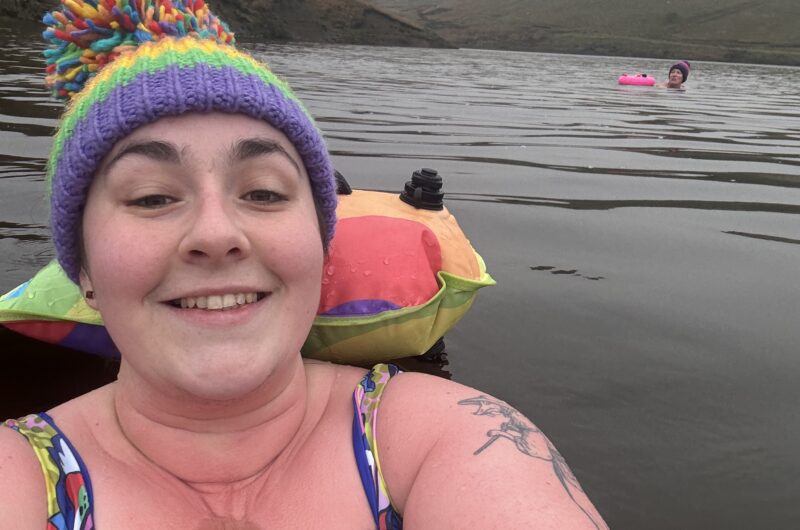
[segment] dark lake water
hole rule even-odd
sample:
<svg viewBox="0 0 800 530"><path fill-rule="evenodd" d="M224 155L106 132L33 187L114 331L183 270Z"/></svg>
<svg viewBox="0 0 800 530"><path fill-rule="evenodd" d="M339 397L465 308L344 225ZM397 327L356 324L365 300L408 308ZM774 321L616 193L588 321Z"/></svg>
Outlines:
<svg viewBox="0 0 800 530"><path fill-rule="evenodd" d="M358 188L399 191L414 169L435 167L445 178L446 201L499 284L481 291L471 312L447 337L448 364L432 370L501 397L523 411L552 438L612 528L653 529L692 528L799 528L800 520L800 176L800 68L695 62L685 91L616 86L619 73L641 71L664 79L670 61L464 50L246 44L292 84L324 129L338 169ZM52 258L43 190L44 166L59 109L43 89L37 29L0 28L0 255L0 291L5 292L25 280Z"/></svg>

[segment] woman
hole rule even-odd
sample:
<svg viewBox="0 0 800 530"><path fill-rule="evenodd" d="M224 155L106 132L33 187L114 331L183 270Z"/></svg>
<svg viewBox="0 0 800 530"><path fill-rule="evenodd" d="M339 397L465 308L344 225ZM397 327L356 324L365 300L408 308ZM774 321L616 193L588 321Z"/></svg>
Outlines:
<svg viewBox="0 0 800 530"><path fill-rule="evenodd" d="M657 87L666 88L683 88L683 84L688 78L690 70L690 62L683 60L671 66L668 72L668 77L667 81L656 85Z"/></svg>
<svg viewBox="0 0 800 530"><path fill-rule="evenodd" d="M118 529L401 528L536 528L605 528L604 523L553 446L533 424L504 402L450 381L379 365L370 370L303 360L299 353L318 305L325 252L335 230L335 176L322 136L298 99L267 67L233 48L229 31L199 0L146 9L141 4L72 2L44 19L54 26L44 34L54 42L49 71L56 95L73 98L55 139L49 166L53 238L61 268L81 287L88 304L99 311L122 356L118 381L48 411L7 422L1 432L0 502L8 528Z"/></svg>

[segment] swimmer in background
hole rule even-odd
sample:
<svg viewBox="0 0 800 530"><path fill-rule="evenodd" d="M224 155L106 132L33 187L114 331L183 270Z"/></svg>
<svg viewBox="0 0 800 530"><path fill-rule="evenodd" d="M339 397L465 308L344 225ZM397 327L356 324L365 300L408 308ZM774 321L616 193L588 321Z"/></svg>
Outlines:
<svg viewBox="0 0 800 530"><path fill-rule="evenodd" d="M671 66L668 75L668 80L665 82L656 84L655 87L666 88L684 88L683 84L688 78L690 70L690 62L683 60Z"/></svg>

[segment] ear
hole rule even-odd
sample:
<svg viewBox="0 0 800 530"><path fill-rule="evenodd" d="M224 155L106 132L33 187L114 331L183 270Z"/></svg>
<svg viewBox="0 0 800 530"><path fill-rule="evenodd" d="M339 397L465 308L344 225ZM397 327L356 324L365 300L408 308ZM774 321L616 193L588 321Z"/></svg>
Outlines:
<svg viewBox="0 0 800 530"><path fill-rule="evenodd" d="M81 268L79 275L79 279L81 291L86 302L90 307L96 310L98 309L96 303L94 293L94 289L90 278L88 274L84 268Z"/></svg>

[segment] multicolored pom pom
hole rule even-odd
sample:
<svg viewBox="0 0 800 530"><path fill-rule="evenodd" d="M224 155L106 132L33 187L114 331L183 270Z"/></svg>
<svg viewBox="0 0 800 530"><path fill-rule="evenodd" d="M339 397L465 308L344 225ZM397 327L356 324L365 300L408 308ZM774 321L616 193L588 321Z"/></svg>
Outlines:
<svg viewBox="0 0 800 530"><path fill-rule="evenodd" d="M142 43L169 37L189 37L212 40L218 43L235 45L235 38L227 25L211 12L203 0L62 0L60 8L46 14L42 20L48 27L42 35L51 45L44 52L47 66L46 82L57 99L67 100L80 91L84 84L102 68L122 54L135 49Z"/></svg>

